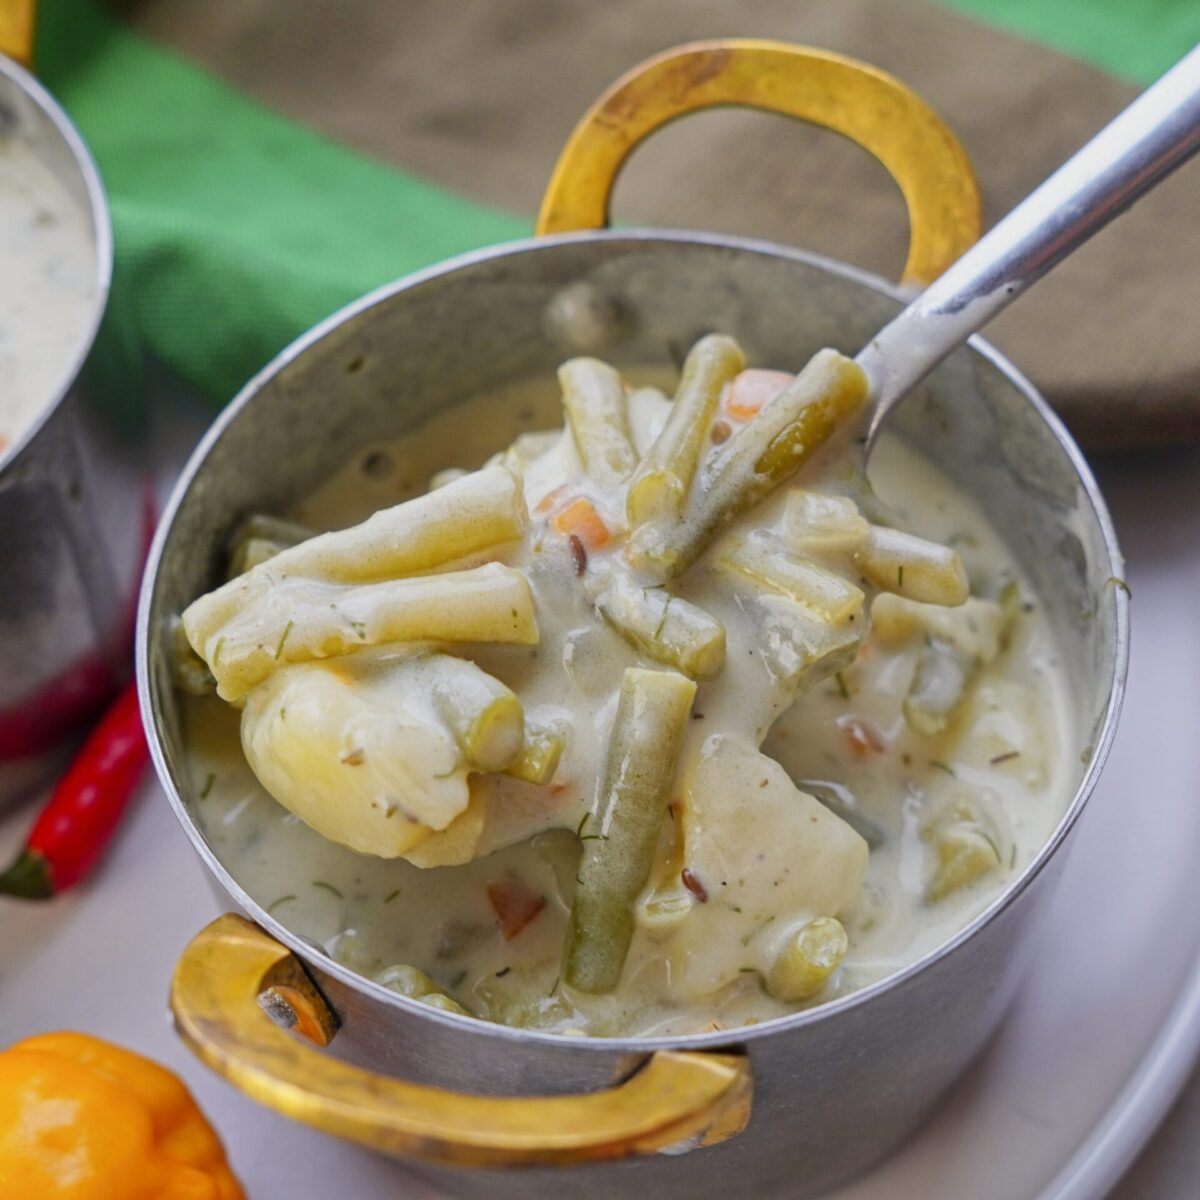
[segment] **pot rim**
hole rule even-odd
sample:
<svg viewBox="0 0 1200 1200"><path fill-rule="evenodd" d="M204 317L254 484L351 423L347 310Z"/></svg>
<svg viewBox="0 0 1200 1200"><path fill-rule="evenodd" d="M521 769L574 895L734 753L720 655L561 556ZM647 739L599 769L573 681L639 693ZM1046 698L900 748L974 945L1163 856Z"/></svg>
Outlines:
<svg viewBox="0 0 1200 1200"><path fill-rule="evenodd" d="M29 71L7 56L0 54L0 80L6 80L34 104L48 120L67 147L84 187L93 235L96 290L89 320L82 330L61 382L16 439L0 456L0 474L15 465L60 407L74 386L94 345L109 300L113 270L113 232L106 190L94 159L81 134L61 105Z"/></svg>
<svg viewBox="0 0 1200 1200"><path fill-rule="evenodd" d="M705 232L647 227L550 235L507 242L458 255L384 285L347 304L297 338L251 378L214 421L196 447L174 487L156 531L143 578L138 614L136 656L138 692L142 718L158 778L194 849L234 902L303 960L350 989L432 1021L515 1042L540 1044L594 1053L643 1055L658 1050L713 1049L752 1042L835 1017L909 981L952 953L1017 900L1041 872L1074 827L1106 763L1124 699L1129 649L1128 596L1123 588L1113 588L1114 614L1113 675L1111 689L1088 768L1053 832L1018 877L954 935L900 970L835 1000L754 1026L705 1033L638 1038L577 1038L549 1032L519 1028L439 1011L397 994L347 968L281 924L249 896L211 850L175 784L159 733L160 717L154 706L148 659L151 614L160 560L177 512L210 453L232 423L271 378L338 327L382 301L444 275L487 261L596 240L696 244L788 259L816 267L904 303L910 298L902 288L872 273L819 254L759 239ZM1123 562L1109 513L1088 465L1067 429L1029 380L991 345L975 334L966 344L1007 378L1039 414L1069 458L1102 532L1110 576L1120 578Z"/></svg>

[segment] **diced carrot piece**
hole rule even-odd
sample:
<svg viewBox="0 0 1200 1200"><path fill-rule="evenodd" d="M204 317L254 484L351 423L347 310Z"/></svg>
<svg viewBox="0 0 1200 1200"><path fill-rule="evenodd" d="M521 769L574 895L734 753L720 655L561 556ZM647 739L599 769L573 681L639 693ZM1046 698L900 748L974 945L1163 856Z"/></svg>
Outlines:
<svg viewBox="0 0 1200 1200"><path fill-rule="evenodd" d="M837 721L845 736L851 751L858 759L866 759L887 750L887 744L882 734L869 720L855 716L844 716Z"/></svg>
<svg viewBox="0 0 1200 1200"><path fill-rule="evenodd" d="M725 403L726 412L736 420L745 421L755 416L763 406L786 388L794 379L793 375L782 371L754 368L743 370L733 379L728 388Z"/></svg>
<svg viewBox="0 0 1200 1200"><path fill-rule="evenodd" d="M546 904L545 896L535 891L519 879L511 876L488 885L487 890L489 900L498 920L503 938L507 941L513 939L532 921L538 916Z"/></svg>
<svg viewBox="0 0 1200 1200"><path fill-rule="evenodd" d="M576 535L587 549L597 549L608 543L610 535L608 529L590 501L583 497L579 497L553 516L551 523L554 528L563 535Z"/></svg>
<svg viewBox="0 0 1200 1200"><path fill-rule="evenodd" d="M562 499L568 491L570 485L562 484L549 492L538 501L533 510L536 514L542 515L548 512Z"/></svg>

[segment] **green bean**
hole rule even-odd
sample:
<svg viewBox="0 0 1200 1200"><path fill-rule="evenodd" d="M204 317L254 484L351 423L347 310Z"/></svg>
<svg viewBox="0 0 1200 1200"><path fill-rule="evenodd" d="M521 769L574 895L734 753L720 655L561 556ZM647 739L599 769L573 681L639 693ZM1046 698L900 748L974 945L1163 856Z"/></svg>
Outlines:
<svg viewBox="0 0 1200 1200"><path fill-rule="evenodd" d="M300 524L265 514L254 513L241 522L231 539L227 577L232 579L288 549L313 537L315 532Z"/></svg>
<svg viewBox="0 0 1200 1200"><path fill-rule="evenodd" d="M287 579L261 597L254 597L225 621L213 622L213 609L198 600L182 615L188 638L216 677L220 696L230 701L239 699L283 664L343 655L372 646L423 641L537 644L538 633L529 583L519 571L493 562L477 568L346 588L302 579Z"/></svg>
<svg viewBox="0 0 1200 1200"><path fill-rule="evenodd" d="M586 824L584 847L565 949L564 978L570 986L589 993L609 992L617 985L633 934L635 900L648 879L697 685L678 673L626 668L592 819Z"/></svg>
<svg viewBox="0 0 1200 1200"><path fill-rule="evenodd" d="M623 381L618 372L607 364L593 358L576 358L564 363L558 372L567 418L586 473L604 490L615 490L636 467L637 458L630 434Z"/></svg>
<svg viewBox="0 0 1200 1200"><path fill-rule="evenodd" d="M901 531L881 526L872 526L864 542L855 553L855 562L864 577L881 589L915 601L953 607L963 604L969 596L969 586L961 558L953 549Z"/></svg>
<svg viewBox="0 0 1200 1200"><path fill-rule="evenodd" d="M636 469L627 491L627 515L632 528L654 519L676 520L682 511L698 465L707 430L724 385L745 367L745 356L735 340L723 335L708 335L695 344L685 360L681 380L665 424Z"/></svg>
<svg viewBox="0 0 1200 1200"><path fill-rule="evenodd" d="M976 881L984 875L999 868L1001 861L999 844L971 804L961 797L922 830L922 837L932 844L935 855L934 868L926 888L925 896L927 903L935 903Z"/></svg>
<svg viewBox="0 0 1200 1200"><path fill-rule="evenodd" d="M785 537L790 545L807 552L852 552L866 540L870 527L853 500L845 497L807 491L796 488L789 491L784 518Z"/></svg>
<svg viewBox="0 0 1200 1200"><path fill-rule="evenodd" d="M238 540L230 557L227 578L232 579L275 557L288 547L268 538L248 537Z"/></svg>
<svg viewBox="0 0 1200 1200"><path fill-rule="evenodd" d="M395 993L418 1001L431 1007L464 1015L471 1015L463 1006L445 994L434 980L417 968L405 964L388 967L377 976L377 982Z"/></svg>
<svg viewBox="0 0 1200 1200"><path fill-rule="evenodd" d="M377 975L376 981L384 987L400 995L415 999L441 991L439 985L424 972L413 966L406 964L398 964L386 968Z"/></svg>
<svg viewBox="0 0 1200 1200"><path fill-rule="evenodd" d="M170 621L168 635L168 651L173 682L178 689L190 695L204 695L212 693L216 687L216 682L206 663L191 647L181 619L173 616Z"/></svg>
<svg viewBox="0 0 1200 1200"><path fill-rule="evenodd" d="M847 934L840 922L833 917L820 917L809 922L797 933L790 937L769 971L766 983L768 992L775 998L786 1003L794 1003L810 999L821 991L843 960L848 948Z"/></svg>
<svg viewBox="0 0 1200 1200"><path fill-rule="evenodd" d="M679 525L669 527L658 521L636 529L629 542L629 556L635 565L662 578L678 575L695 561L721 529L737 516L751 508L791 477L865 398L868 386L866 376L855 362L829 349L816 354L792 384L728 441L715 460L695 512Z"/></svg>
<svg viewBox="0 0 1200 1200"><path fill-rule="evenodd" d="M525 742L524 717L521 701L509 688L470 661L445 654L433 654L416 659L412 669L429 691L439 716L451 731L467 763L476 770L488 772L505 770L519 757Z"/></svg>
<svg viewBox="0 0 1200 1200"><path fill-rule="evenodd" d="M910 728L927 737L933 737L945 731L961 708L969 686L979 667L979 662L950 642L936 637L929 637L919 652L913 677L902 706L905 719Z"/></svg>
<svg viewBox="0 0 1200 1200"><path fill-rule="evenodd" d="M418 998L418 1002L432 1008L467 1016L471 1015L465 1007L445 994L439 993L432 993Z"/></svg>
<svg viewBox="0 0 1200 1200"><path fill-rule="evenodd" d="M553 777L565 747L565 738L552 728L526 721L524 743L516 758L504 768L504 774L533 784L544 785L549 783Z"/></svg>
<svg viewBox="0 0 1200 1200"><path fill-rule="evenodd" d="M794 695L810 688L854 662L866 632L866 622L856 619L837 625L821 620L789 598L769 594L760 596L757 602L762 610L763 637L761 641L763 659L774 677L781 682L788 693Z"/></svg>
<svg viewBox="0 0 1200 1200"><path fill-rule="evenodd" d="M520 538L527 519L523 490L510 471L495 467L478 471L431 493L378 512L358 526L313 537L289 548L193 602L186 617L189 627L217 627L253 601L266 599L279 579L296 577L331 583L370 583L425 572Z"/></svg>
<svg viewBox="0 0 1200 1200"><path fill-rule="evenodd" d="M660 589L643 589L622 575L614 575L596 600L596 608L600 615L635 648L650 658L680 671L692 678L707 678L716 674L724 664L726 635L724 626L700 607Z"/></svg>
<svg viewBox="0 0 1200 1200"><path fill-rule="evenodd" d="M825 622L838 623L861 614L865 599L865 593L842 577L811 562L791 556L769 535L761 532L738 541L719 560L723 569L743 575L772 590L790 598Z"/></svg>

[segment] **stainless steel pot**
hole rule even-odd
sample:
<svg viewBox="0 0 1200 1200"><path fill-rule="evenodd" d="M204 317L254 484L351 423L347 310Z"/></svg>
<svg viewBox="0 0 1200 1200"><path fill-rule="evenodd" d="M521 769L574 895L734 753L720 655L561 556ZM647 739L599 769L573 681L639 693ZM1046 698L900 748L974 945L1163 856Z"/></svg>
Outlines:
<svg viewBox="0 0 1200 1200"><path fill-rule="evenodd" d="M62 181L91 229L95 291L94 312L69 361L62 364L62 387L0 461L0 803L39 782L52 769L57 747L98 709L129 671L137 586L149 539L147 497L139 487L139 470L123 444L131 436L107 415L88 379L88 364L108 296L112 267L112 235L104 189L89 152L63 111L27 71L0 53L0 125L5 137L23 138Z"/></svg>
<svg viewBox="0 0 1200 1200"><path fill-rule="evenodd" d="M1030 383L979 339L942 366L902 411L902 430L987 508L1042 598L1062 651L1079 729L1077 789L1053 837L1016 882L947 944L885 981L821 1007L743 1030L644 1040L588 1040L508 1028L434 1011L394 994L327 958L266 913L214 855L194 817L195 797L168 666L166 622L215 581L225 537L249 509L284 510L363 448L415 428L437 409L509 381L548 375L564 356L585 347L625 364L661 364L670 348L712 328L734 333L755 360L794 370L824 344L852 353L902 307L901 291L842 264L777 245L703 234L643 230L565 234L475 253L398 282L351 305L302 338L252 381L206 436L181 479L152 553L139 620L139 679L153 752L167 794L196 849L244 918L227 914L199 935L180 958L171 995L178 1030L202 1058L250 1094L301 1121L417 1162L461 1195L604 1196L632 1187L660 1199L812 1194L865 1168L913 1128L989 1037L1020 979L1028 933L1062 869L1068 839L1104 761L1120 706L1127 656L1127 608L1116 541L1093 479L1074 444ZM914 227L911 278L932 276L974 236L975 189L956 142L927 109L887 77L829 55L757 43L721 43L674 52L617 85L575 132L548 194L541 227L603 223L608 188L628 148L664 119L715 102L763 102L875 143L902 182ZM337 1036L324 1054L266 1020L263 1010L320 1045ZM581 323L561 319L571 306L591 315Z"/></svg>

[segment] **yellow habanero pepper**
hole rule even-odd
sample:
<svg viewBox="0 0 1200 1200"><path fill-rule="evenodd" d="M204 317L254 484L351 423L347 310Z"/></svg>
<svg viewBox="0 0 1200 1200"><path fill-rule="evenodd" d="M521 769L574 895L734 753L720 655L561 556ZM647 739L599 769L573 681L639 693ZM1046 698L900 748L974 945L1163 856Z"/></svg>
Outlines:
<svg viewBox="0 0 1200 1200"><path fill-rule="evenodd" d="M33 1036L0 1053L0 1200L243 1200L244 1193L228 1167L221 1143L181 1081L161 1066L121 1048L81 1034L64 1032Z"/></svg>

